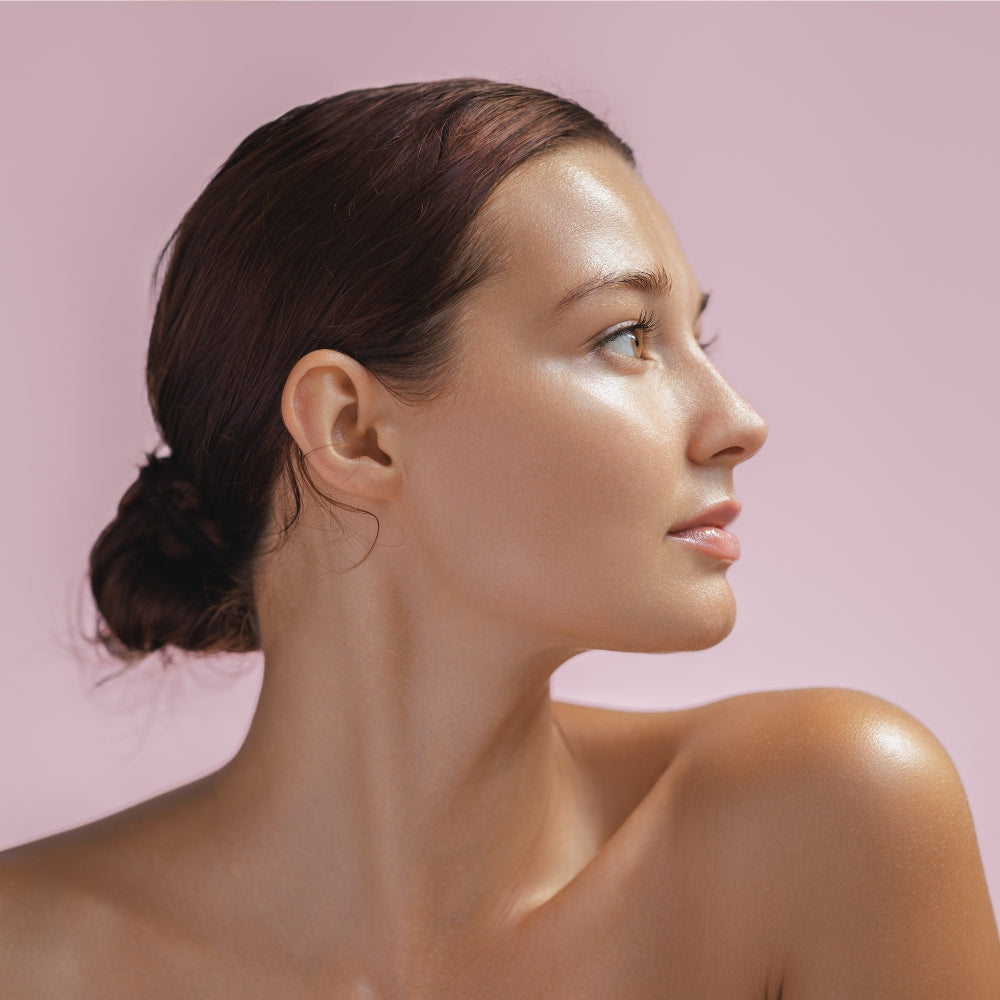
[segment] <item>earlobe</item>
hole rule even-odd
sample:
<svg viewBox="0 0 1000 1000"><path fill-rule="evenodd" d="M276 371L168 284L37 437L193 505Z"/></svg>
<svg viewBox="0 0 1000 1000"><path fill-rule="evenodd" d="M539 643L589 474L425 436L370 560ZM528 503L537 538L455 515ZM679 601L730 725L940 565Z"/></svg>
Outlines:
<svg viewBox="0 0 1000 1000"><path fill-rule="evenodd" d="M394 455L396 442L387 391L367 369L348 355L334 350L316 350L299 359L286 379L281 402L282 417L286 427L305 457L311 473L319 482L333 491L361 498L385 498L393 492L398 476L398 456Z"/></svg>

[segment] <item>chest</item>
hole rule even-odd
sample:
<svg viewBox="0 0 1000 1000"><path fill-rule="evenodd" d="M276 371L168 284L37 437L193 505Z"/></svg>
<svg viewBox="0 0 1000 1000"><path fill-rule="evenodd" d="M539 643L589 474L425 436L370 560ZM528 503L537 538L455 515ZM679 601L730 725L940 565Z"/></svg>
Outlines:
<svg viewBox="0 0 1000 1000"><path fill-rule="evenodd" d="M236 939L220 926L215 942L177 944L160 939L134 940L74 978L73 996L81 1000L122 996L135 1000L183 997L193 1000L238 996L243 1000L422 1000L748 1000L762 1000L775 994L769 981L772 959L752 927L734 927L734 918L677 888L672 898L654 876L639 885L622 872L589 872L549 905L530 915L515 931L484 937L476 944L443 945L423 962L415 962L410 975L390 976L379 964L377 947L364 959L352 956L331 961L292 959L265 943Z"/></svg>

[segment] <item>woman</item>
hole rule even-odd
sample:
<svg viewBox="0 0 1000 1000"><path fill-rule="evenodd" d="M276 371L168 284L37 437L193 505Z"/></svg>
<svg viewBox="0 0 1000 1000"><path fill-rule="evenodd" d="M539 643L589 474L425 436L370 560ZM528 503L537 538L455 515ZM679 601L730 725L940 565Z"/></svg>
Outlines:
<svg viewBox="0 0 1000 1000"><path fill-rule="evenodd" d="M0 979L13 997L688 998L998 996L1000 948L967 804L947 755L913 718L869 696L831 689L748 695L682 712L628 713L553 703L548 678L569 657L591 648L657 652L708 647L729 633L735 612L725 572L737 555L733 469L763 445L765 425L714 368L699 341L703 296L663 213L634 172L631 151L602 123L573 103L528 88L462 80L354 92L294 110L244 140L176 230L151 335L149 397L168 452L151 456L91 553L91 578L105 644L127 662L158 650L263 650L266 678L246 744L218 773L100 822L8 852L0 863Z"/></svg>

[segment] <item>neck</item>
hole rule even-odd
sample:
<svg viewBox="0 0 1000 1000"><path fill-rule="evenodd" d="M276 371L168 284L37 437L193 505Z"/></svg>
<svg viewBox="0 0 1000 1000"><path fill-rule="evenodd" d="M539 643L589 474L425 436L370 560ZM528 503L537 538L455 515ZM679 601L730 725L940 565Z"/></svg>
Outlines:
<svg viewBox="0 0 1000 1000"><path fill-rule="evenodd" d="M548 677L574 651L522 636L426 586L396 586L366 562L346 575L329 577L322 600L309 599L289 580L260 605L266 673L258 708L243 748L221 776L229 790L224 813L243 830L257 830L275 880L303 916L312 902L323 907L322 923L340 940L390 940L414 951L452 935L515 921L559 890L591 859L599 847L595 825L582 816L589 808L581 776L553 714Z"/></svg>

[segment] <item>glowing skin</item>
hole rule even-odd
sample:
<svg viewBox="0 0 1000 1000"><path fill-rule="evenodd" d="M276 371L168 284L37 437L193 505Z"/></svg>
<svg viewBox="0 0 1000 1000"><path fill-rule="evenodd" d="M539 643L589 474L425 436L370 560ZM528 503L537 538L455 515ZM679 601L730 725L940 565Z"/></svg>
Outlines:
<svg viewBox="0 0 1000 1000"><path fill-rule="evenodd" d="M615 154L597 150L533 163L505 182L483 219L487 232L502 232L500 277L473 292L461 317L461 374L453 397L413 422L410 432L420 462L407 463L406 538L420 550L420 562L460 598L537 634L537 642L573 649L602 648L652 651L695 648L717 642L731 629L735 608L723 565L666 536L668 530L734 495L732 468L760 448L766 432L762 420L730 387L698 345L701 293L666 217L630 167ZM657 297L620 285L594 291L552 316L564 293L597 276L662 269L671 279L672 291ZM656 339L646 348L623 335L602 349L594 349L600 334L647 311L659 317Z"/></svg>
<svg viewBox="0 0 1000 1000"><path fill-rule="evenodd" d="M551 703L547 681L557 665L586 648L656 651L705 647L729 633L735 610L726 572L736 549L725 528L735 515L733 469L763 444L765 427L698 346L701 293L665 216L627 163L605 148L572 147L527 164L501 185L479 221L504 265L463 303L452 392L428 405L403 407L359 364L333 350L307 354L287 377L281 412L316 481L338 500L374 512L382 525L377 541L371 516L328 511L311 496L287 543L260 560L257 593L266 665L261 700L245 745L230 764L209 778L97 824L0 858L0 980L19 997L229 996L387 1000L600 1000L857 998L994 1000L1000 991L1000 949L966 802L946 754L920 724L878 699L843 691L765 692L678 712L628 713ZM571 291L608 275L639 272L664 281L618 283L560 304ZM620 336L597 349L599 339L655 314L655 338Z"/></svg>

